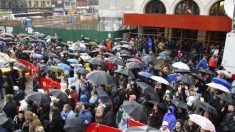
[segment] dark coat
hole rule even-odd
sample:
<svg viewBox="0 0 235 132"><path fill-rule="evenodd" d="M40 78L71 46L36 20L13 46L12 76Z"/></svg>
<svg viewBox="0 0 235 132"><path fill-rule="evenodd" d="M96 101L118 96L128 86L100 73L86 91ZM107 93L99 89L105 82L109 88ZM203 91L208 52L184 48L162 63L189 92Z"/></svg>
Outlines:
<svg viewBox="0 0 235 132"><path fill-rule="evenodd" d="M113 111L113 110L110 109L110 110L105 111L104 120L103 119L103 124L108 126L115 127L115 115Z"/></svg>
<svg viewBox="0 0 235 132"><path fill-rule="evenodd" d="M60 116L57 118L53 117L55 118L52 117L52 120L50 124L49 131L50 132L63 132L63 122L61 117Z"/></svg>
<svg viewBox="0 0 235 132"><path fill-rule="evenodd" d="M159 109L156 113L156 111L152 111L152 116L149 116L148 120L147 121L147 125L151 126L152 127L160 129L158 128L160 128L162 124L163 114Z"/></svg>
<svg viewBox="0 0 235 132"><path fill-rule="evenodd" d="M11 119L15 119L14 118L16 115L16 105L15 101L8 101L4 107L3 109L7 116L11 118Z"/></svg>
<svg viewBox="0 0 235 132"><path fill-rule="evenodd" d="M20 105L20 101L24 99L25 95L26 94L22 91L20 90L13 96L13 100L17 103L16 104L18 107Z"/></svg>
<svg viewBox="0 0 235 132"><path fill-rule="evenodd" d="M24 91L25 89L25 85L26 79L24 77L20 77L18 80L18 85L20 90Z"/></svg>

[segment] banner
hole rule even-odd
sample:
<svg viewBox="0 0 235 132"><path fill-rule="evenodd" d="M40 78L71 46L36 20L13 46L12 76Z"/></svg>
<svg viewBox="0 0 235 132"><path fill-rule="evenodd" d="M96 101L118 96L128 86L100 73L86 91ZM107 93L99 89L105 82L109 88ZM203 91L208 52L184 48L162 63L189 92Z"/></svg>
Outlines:
<svg viewBox="0 0 235 132"><path fill-rule="evenodd" d="M59 90L61 88L60 83L59 83L55 81L50 78L39 78L39 82L41 87L43 90L47 91L52 88L57 87Z"/></svg>
<svg viewBox="0 0 235 132"><path fill-rule="evenodd" d="M121 132L123 131L116 128L104 125L100 124L93 123L86 128L86 132Z"/></svg>
<svg viewBox="0 0 235 132"><path fill-rule="evenodd" d="M37 76L38 74L38 68L34 65L25 60L15 58L16 60L23 64L28 68L29 72L32 76Z"/></svg>
<svg viewBox="0 0 235 132"><path fill-rule="evenodd" d="M128 120L128 127L137 126L145 126L145 124L141 123L140 122L129 119Z"/></svg>

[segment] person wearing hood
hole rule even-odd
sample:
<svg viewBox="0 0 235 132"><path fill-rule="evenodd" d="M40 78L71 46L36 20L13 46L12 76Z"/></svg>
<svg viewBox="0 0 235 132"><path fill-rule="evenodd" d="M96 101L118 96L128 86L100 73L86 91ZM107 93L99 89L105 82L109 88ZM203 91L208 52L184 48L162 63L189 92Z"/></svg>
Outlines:
<svg viewBox="0 0 235 132"><path fill-rule="evenodd" d="M169 126L168 127L171 131L175 126L176 122L176 118L174 114L175 110L176 109L172 106L171 105L168 109L167 113L165 113L165 115L163 117L163 123L164 121L168 122Z"/></svg>
<svg viewBox="0 0 235 132"><path fill-rule="evenodd" d="M85 66L85 68L89 74L91 71L92 71L90 65L90 63L86 63Z"/></svg>
<svg viewBox="0 0 235 132"><path fill-rule="evenodd" d="M29 132L35 132L35 130L38 126L42 126L42 125L37 115L29 111L26 111L25 114L25 118L29 123Z"/></svg>
<svg viewBox="0 0 235 132"><path fill-rule="evenodd" d="M84 124L88 125L92 123L92 121L93 117L91 112L90 109L90 105L88 103L84 103L82 107L82 110L79 112L78 117L81 121L83 121Z"/></svg>

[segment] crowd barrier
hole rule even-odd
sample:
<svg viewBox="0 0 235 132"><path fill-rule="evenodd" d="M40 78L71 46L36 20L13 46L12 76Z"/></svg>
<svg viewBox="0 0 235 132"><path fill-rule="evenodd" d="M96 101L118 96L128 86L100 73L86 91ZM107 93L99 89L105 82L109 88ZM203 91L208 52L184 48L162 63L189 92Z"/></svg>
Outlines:
<svg viewBox="0 0 235 132"><path fill-rule="evenodd" d="M86 132L121 132L123 131L116 128L110 127L105 125L94 123L93 123L86 128Z"/></svg>
<svg viewBox="0 0 235 132"><path fill-rule="evenodd" d="M145 124L141 123L140 122L129 119L128 120L128 125L129 127L140 126L145 126Z"/></svg>

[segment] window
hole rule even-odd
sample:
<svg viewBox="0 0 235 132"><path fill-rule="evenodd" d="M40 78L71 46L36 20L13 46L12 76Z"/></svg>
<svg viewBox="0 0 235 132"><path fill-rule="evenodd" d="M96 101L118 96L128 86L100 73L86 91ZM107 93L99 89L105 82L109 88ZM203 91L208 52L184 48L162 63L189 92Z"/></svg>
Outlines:
<svg viewBox="0 0 235 132"><path fill-rule="evenodd" d="M165 14L166 13L166 9L164 5L161 1L157 0L153 0L151 1L146 5L145 12L147 14Z"/></svg>
<svg viewBox="0 0 235 132"><path fill-rule="evenodd" d="M223 1L219 1L214 4L211 9L209 15L214 16L226 16L226 14L224 8L224 0Z"/></svg>
<svg viewBox="0 0 235 132"><path fill-rule="evenodd" d="M28 3L29 7L32 7L32 4L30 0Z"/></svg>
<svg viewBox="0 0 235 132"><path fill-rule="evenodd" d="M182 1L177 5L175 10L175 14L180 14L195 15L199 15L200 12L199 9L198 5L193 1L191 0L184 0Z"/></svg>

